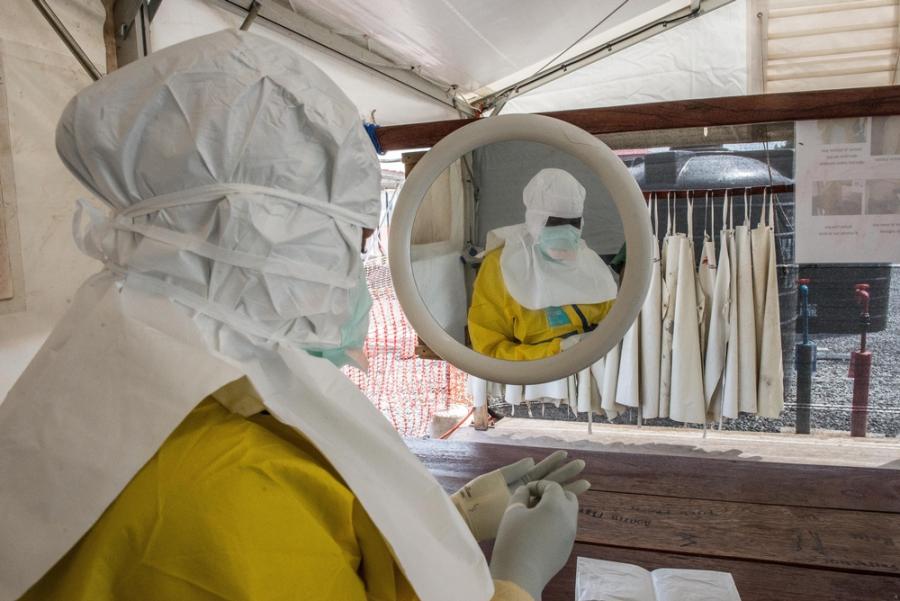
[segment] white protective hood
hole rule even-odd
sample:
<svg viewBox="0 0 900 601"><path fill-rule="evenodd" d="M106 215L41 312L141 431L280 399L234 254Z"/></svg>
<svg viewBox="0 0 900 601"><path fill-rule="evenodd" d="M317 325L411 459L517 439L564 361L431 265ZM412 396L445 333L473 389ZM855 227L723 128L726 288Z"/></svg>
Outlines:
<svg viewBox="0 0 900 601"><path fill-rule="evenodd" d="M113 210L109 217L82 204L76 215L75 234L81 249L104 262L105 269L82 285L65 315L0 407L0 600L18 598L80 539L179 423L205 396L242 375L248 376L269 412L313 442L355 493L391 547L399 563L422 601L488 600L493 589L484 556L448 497L371 403L335 366L304 351L333 349L341 344L341 326L351 314L350 293L360 280L361 228L378 224L380 175L377 160L352 104L321 70L277 43L247 32L225 31L165 49L105 77L77 95L65 110L56 136L63 162Z"/></svg>
<svg viewBox="0 0 900 601"><path fill-rule="evenodd" d="M575 259L563 261L550 260L536 244L549 217L579 218L583 216L585 189L572 175L561 169L549 168L539 171L525 188L523 195L526 212L526 224L496 230L491 238L504 240L500 263L505 285L511 296L524 307L535 310L572 304L594 304L614 299L617 294L617 286L609 268L598 255L581 239Z"/></svg>

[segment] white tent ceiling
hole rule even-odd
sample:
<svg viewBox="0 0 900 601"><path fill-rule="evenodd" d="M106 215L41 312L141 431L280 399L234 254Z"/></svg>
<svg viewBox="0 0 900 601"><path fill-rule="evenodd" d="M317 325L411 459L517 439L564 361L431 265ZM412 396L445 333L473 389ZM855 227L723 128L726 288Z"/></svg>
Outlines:
<svg viewBox="0 0 900 601"><path fill-rule="evenodd" d="M549 2L541 0L347 0L276 0L292 7L298 14L346 37L353 39L399 64L445 86L456 85L465 97L485 95L535 73L584 35L589 34L560 59L599 45L618 35L632 31L690 5L690 0L571 0L565 2Z"/></svg>
<svg viewBox="0 0 900 601"><path fill-rule="evenodd" d="M603 49L603 59L512 97L504 109L509 112L547 111L762 92L896 84L900 41L900 0L571 0L564 2L532 0L262 0L262 9L253 29L288 42L325 69L348 94L367 118L376 110L375 120L382 125L454 118L482 98L617 39L614 53ZM164 0L151 29L154 49L242 22L251 0ZM678 19L678 27L661 28L661 22L683 14L699 8L700 19ZM636 32L637 45L620 42Z"/></svg>
<svg viewBox="0 0 900 601"><path fill-rule="evenodd" d="M459 117L452 98L462 99L461 105L512 84L541 70L666 18L679 11L681 15L693 7L719 5L730 0L578 0L555 4L540 0L494 0L488 3L463 0L263 0L259 16L252 26L254 31L279 37L325 69L358 105L361 114L369 118L374 109L379 124L405 123ZM151 45L154 50L200 35L241 24L250 0L167 0L162 3L151 28Z"/></svg>
<svg viewBox="0 0 900 601"><path fill-rule="evenodd" d="M702 17L687 22L523 95L512 99L504 108L504 112L542 112L590 107L614 106L671 100L739 95L748 93L748 69L747 8L745 0L736 1Z"/></svg>
<svg viewBox="0 0 900 601"><path fill-rule="evenodd" d="M273 37L297 51L326 71L356 105L364 118L371 119L372 111L376 111L375 119L382 124L394 124L458 118L459 114L448 105L439 103L384 78L373 72L345 60L319 47L258 23L253 28L253 32ZM240 25L243 17L204 0L167 0L162 3L151 28L151 46L155 51L182 41L227 28L234 28Z"/></svg>

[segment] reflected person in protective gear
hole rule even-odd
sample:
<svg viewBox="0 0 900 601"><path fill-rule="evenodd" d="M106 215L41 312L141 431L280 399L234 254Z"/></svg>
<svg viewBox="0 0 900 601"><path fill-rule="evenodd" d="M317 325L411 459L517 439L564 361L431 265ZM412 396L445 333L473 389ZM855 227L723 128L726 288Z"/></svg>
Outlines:
<svg viewBox="0 0 900 601"><path fill-rule="evenodd" d="M508 360L532 360L553 356L572 345L585 333L593 330L609 311L616 296L616 284L609 267L581 238L585 190L572 175L562 169L548 168L537 173L524 189L525 223L489 231L486 253L475 281L468 317L468 329L473 349L491 357Z"/></svg>
<svg viewBox="0 0 900 601"><path fill-rule="evenodd" d="M474 601L531 599L532 583L494 582L484 557L460 511L370 401L341 373L339 366L360 359L370 306L360 256L366 232L379 224L380 167L354 105L322 71L286 47L250 32L224 31L163 49L112 73L78 93L63 112L57 132L57 149L66 166L106 207L79 204L74 224L78 248L102 262L104 268L81 285L63 318L0 407L0 599L89 601L181 599L204 600L272 599ZM576 478L584 464L564 468L556 458L540 471L563 482ZM547 579L571 547L571 532L557 533L559 552L541 573ZM504 566L530 560L508 544Z"/></svg>

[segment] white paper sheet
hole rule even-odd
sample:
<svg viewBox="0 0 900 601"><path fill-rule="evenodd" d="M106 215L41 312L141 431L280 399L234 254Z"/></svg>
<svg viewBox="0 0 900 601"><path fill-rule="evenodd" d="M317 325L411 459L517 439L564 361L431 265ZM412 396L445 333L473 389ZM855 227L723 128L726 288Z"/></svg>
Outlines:
<svg viewBox="0 0 900 601"><path fill-rule="evenodd" d="M655 601L656 597L650 572L637 566L621 563L578 557L577 562L576 587L576 601Z"/></svg>
<svg viewBox="0 0 900 601"><path fill-rule="evenodd" d="M717 571L676 569L660 569L650 572L636 565L579 557L577 561L576 588L576 601L740 601L740 597L731 574Z"/></svg>
<svg viewBox="0 0 900 601"><path fill-rule="evenodd" d="M888 116L796 122L796 259L798 263L900 262L900 166L900 116Z"/></svg>
<svg viewBox="0 0 900 601"><path fill-rule="evenodd" d="M740 601L740 597L732 577L730 573L702 570L664 569L659 569L652 572L652 577L656 594L657 601Z"/></svg>

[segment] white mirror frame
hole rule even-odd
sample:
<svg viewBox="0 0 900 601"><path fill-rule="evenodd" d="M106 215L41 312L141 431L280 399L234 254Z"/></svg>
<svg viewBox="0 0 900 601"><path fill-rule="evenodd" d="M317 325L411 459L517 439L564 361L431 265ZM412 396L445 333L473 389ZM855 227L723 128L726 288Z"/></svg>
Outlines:
<svg viewBox="0 0 900 601"><path fill-rule="evenodd" d="M441 140L418 161L402 188L392 216L389 244L389 259L394 287L399 301L414 330L436 354L465 372L483 379L504 384L538 384L564 378L588 367L615 347L638 316L649 287L652 261L651 248L651 227L648 210L640 188L623 163L608 147L586 131L573 125L547 116L528 114L490 116L462 127ZM527 361L509 361L492 358L465 347L444 331L435 320L422 300L413 276L410 251L412 229L418 209L435 179L459 157L487 144L515 140L547 144L580 160L597 175L610 192L623 224L627 249L627 274L612 309L595 330L572 348L550 358Z"/></svg>

